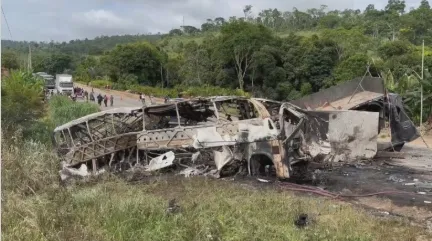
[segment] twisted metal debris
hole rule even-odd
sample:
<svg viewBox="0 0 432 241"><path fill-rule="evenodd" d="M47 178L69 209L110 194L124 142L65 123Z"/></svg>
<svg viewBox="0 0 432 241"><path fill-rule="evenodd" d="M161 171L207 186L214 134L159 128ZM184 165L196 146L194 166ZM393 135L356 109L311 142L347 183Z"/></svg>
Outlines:
<svg viewBox="0 0 432 241"><path fill-rule="evenodd" d="M269 166L280 179L289 179L298 165L312 161L344 161L365 158L372 158L377 152L377 138L385 108L377 109L368 109L372 101L378 102L384 96L378 92L367 96L373 96L372 100L364 96L355 98L355 104L349 104L345 109L341 108L321 108L315 103L313 108L302 108L294 104L256 98L231 97L231 96L203 98L145 107L112 109L83 117L58 127L54 131L54 143L62 163L61 178L65 180L72 176L85 176L106 171L118 172L130 169L142 169L148 172L174 170L186 176L197 175L208 175L219 177L230 175L247 170L248 175L261 175L269 171ZM333 104L341 105L344 100L331 100ZM307 100L317 102L313 96ZM359 109L367 111L347 110Z"/></svg>

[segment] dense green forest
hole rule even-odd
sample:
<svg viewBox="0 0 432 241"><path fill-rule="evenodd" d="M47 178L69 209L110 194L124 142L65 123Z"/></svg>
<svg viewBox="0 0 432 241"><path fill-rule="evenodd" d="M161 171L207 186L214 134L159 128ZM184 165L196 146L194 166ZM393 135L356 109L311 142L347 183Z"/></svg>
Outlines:
<svg viewBox="0 0 432 241"><path fill-rule="evenodd" d="M359 76L367 75L383 77L389 89L403 95L413 116L418 116L422 52L421 43L425 42L425 73L423 82L425 90L425 118L431 113L432 103L431 77L428 70L432 68L432 11L428 1L422 0L417 8L407 9L405 2L398 0L389 0L384 9L376 9L372 3L363 10L328 10L326 6L301 11L295 8L291 11L283 11L276 9L266 9L253 16L253 5L244 6L244 17L237 17L209 19L198 28L193 26L182 26L163 35L147 35L103 36L90 40L72 40L68 43L43 43L2 40L2 66L9 68L27 68L27 57L30 47L32 52L32 63L33 71L45 71L53 74L63 72L74 74L80 81L103 80L112 82L115 87L124 89L136 85L144 85L162 88L181 86L217 86L229 89L244 90L254 95L281 100L293 99Z"/></svg>

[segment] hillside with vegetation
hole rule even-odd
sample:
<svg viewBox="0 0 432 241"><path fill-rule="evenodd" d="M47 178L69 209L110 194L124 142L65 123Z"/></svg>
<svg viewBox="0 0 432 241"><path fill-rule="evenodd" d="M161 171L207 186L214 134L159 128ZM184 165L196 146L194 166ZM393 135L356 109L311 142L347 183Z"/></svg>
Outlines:
<svg viewBox="0 0 432 241"><path fill-rule="evenodd" d="M163 35L148 35L104 36L91 40L72 40L68 43L47 43L2 41L2 64L8 68L25 68L29 46L32 50L32 71L45 71L51 73L73 73L78 81L109 84L118 89L134 89L159 95L173 95L184 90L195 95L220 94L232 94L233 90L238 89L235 93L242 94L246 92L252 95L280 100L290 100L353 78L366 75L384 78L389 89L404 96L414 120L418 121L420 109L419 98L422 52L421 43L425 44L424 73L425 102L424 119L430 115L432 105L430 68L432 68L432 11L428 0L422 0L416 8L408 9L404 1L390 0L384 9L376 9L372 3L364 9L330 10L323 6L302 11L295 8L291 11L265 9L254 16L251 5L244 6L243 17L237 17L209 19L199 27L182 26Z"/></svg>

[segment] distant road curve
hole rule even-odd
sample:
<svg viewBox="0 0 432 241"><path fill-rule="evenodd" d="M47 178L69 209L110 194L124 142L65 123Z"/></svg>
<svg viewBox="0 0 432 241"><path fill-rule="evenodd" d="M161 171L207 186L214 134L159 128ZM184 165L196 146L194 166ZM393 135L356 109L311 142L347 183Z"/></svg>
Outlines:
<svg viewBox="0 0 432 241"><path fill-rule="evenodd" d="M89 86L82 84L78 83L74 83L74 87L78 87L88 91L89 93L93 90L95 93L95 97L100 93L102 96L107 95L109 96L112 95L114 96L114 103L112 108L108 100L108 105L106 108L102 102L102 105L101 110L106 110L114 108L125 107L137 107L142 106L140 99L138 94L129 93L124 91L112 90L101 89L97 88L93 88ZM158 104L163 103L164 103L164 99L160 98L152 98L153 102ZM146 103L150 103L150 99L147 95L146 98ZM77 99L81 102L83 100Z"/></svg>

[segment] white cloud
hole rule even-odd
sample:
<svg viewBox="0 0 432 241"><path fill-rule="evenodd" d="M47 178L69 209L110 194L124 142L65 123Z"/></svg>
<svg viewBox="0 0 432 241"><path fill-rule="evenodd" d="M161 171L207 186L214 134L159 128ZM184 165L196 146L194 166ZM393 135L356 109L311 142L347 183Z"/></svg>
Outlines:
<svg viewBox="0 0 432 241"><path fill-rule="evenodd" d="M74 13L72 16L70 27L68 30L73 32L76 36L80 36L89 38L93 38L97 36L104 35L127 34L133 34L140 29L135 21L125 16L120 16L109 10L99 9L97 10L91 10L86 12Z"/></svg>
<svg viewBox="0 0 432 241"><path fill-rule="evenodd" d="M111 27L123 27L132 24L133 22L127 19L122 18L114 14L113 12L101 9L99 10L92 10L87 12L75 14L73 17L76 22L88 25L106 28L106 27L110 28Z"/></svg>
<svg viewBox="0 0 432 241"><path fill-rule="evenodd" d="M368 1L362 0L308 0L300 1L264 0L141 0L24 0L2 0L2 6L5 11L13 36L14 40L27 40L48 41L52 40L63 41L74 39L93 38L100 35L133 34L153 32L166 32L181 25L184 19L186 25L199 26L209 18L239 16L243 15L243 7L249 4L253 6L252 10L255 16L263 9L277 8L281 11L290 11L295 7L301 10L309 8L318 8L322 5L326 5L331 9L340 9L353 8L364 9L369 3L373 3L378 8L382 8L387 4L387 0ZM2 39L11 39L4 21L2 21ZM417 7L421 0L406 0L407 10L411 7Z"/></svg>

